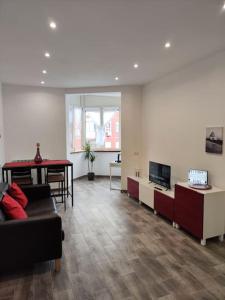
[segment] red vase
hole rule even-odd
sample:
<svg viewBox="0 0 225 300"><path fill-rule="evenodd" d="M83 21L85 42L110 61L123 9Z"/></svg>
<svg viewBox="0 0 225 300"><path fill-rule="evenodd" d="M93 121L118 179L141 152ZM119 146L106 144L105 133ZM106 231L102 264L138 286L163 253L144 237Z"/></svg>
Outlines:
<svg viewBox="0 0 225 300"><path fill-rule="evenodd" d="M40 145L41 144L37 143L37 150L36 155L34 159L34 162L37 163L37 164L42 162L43 160L40 154Z"/></svg>

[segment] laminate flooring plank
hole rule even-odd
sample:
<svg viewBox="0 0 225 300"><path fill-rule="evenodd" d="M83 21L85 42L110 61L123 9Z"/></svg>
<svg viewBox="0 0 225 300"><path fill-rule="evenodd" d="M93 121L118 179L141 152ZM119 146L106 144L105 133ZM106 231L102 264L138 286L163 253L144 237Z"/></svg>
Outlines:
<svg viewBox="0 0 225 300"><path fill-rule="evenodd" d="M149 300L153 299L151 296L150 291L147 290L144 285L135 273L131 273L125 276L124 275L124 280L127 287L131 294L132 295L138 300Z"/></svg>

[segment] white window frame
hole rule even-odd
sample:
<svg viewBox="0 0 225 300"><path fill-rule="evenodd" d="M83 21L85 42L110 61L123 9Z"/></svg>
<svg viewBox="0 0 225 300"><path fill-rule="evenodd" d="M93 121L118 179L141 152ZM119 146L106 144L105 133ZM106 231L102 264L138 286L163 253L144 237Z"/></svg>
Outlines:
<svg viewBox="0 0 225 300"><path fill-rule="evenodd" d="M82 121L81 136L82 144L85 145L86 141L86 112L89 111L100 111L100 122L101 126L104 126L104 111L119 111L120 115L119 120L119 136L120 148L118 149L114 149L100 148L92 149L95 151L120 151L121 149L121 110L120 106L108 106L104 105L102 106L84 107L80 107L82 110L82 115L81 119ZM72 149L73 152L80 152L80 150ZM80 106L72 105L72 107L73 111L75 107L79 107ZM74 135L72 132L72 137L73 139ZM74 113L73 116L74 118Z"/></svg>

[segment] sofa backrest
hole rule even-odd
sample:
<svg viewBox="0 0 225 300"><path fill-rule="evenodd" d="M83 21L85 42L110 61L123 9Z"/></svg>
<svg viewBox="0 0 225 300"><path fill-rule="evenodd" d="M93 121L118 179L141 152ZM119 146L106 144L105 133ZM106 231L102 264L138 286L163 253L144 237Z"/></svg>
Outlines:
<svg viewBox="0 0 225 300"><path fill-rule="evenodd" d="M8 189L8 184L4 183L0 183L0 203L3 197L3 193L7 191ZM1 203L0 206L0 222L2 222L6 220L7 219L1 207Z"/></svg>
<svg viewBox="0 0 225 300"><path fill-rule="evenodd" d="M4 191L5 193L8 189L8 184L6 183L0 183L0 196ZM1 197L0 199L1 201Z"/></svg>
<svg viewBox="0 0 225 300"><path fill-rule="evenodd" d="M0 223L6 221L6 217L2 209L0 207Z"/></svg>

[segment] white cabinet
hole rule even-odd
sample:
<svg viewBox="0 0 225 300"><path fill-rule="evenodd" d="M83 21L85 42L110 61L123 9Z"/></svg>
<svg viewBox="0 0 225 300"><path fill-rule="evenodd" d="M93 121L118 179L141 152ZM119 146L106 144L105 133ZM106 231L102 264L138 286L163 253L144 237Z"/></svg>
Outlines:
<svg viewBox="0 0 225 300"><path fill-rule="evenodd" d="M225 191L213 186L210 190L197 190L192 188L188 186L188 183L184 182L176 184L175 191L174 212L174 220L176 224L185 229L193 235L201 240L201 244L204 245L206 244L206 239L217 236L219 236L221 241L223 240L223 235L225 231Z"/></svg>
<svg viewBox="0 0 225 300"><path fill-rule="evenodd" d="M134 198L138 199L140 203L144 203L145 204L151 208L154 209L154 193L156 190L160 192L161 193L173 198L174 196L174 192L173 190L167 191L166 190L153 183L149 183L148 178L143 178L130 176L129 178L128 176L128 192L130 195L134 195ZM134 181L137 185L138 186L134 189ZM135 193L134 194L134 190L135 190Z"/></svg>
<svg viewBox="0 0 225 300"><path fill-rule="evenodd" d="M151 185L151 184L144 182L140 182L139 185L139 201L146 204L148 206L153 209L154 209L154 189Z"/></svg>
<svg viewBox="0 0 225 300"><path fill-rule="evenodd" d="M223 236L225 232L225 191L216 187L213 187L209 190L197 190L189 187L187 182L176 183L175 190L170 190L168 191L152 183L149 183L147 178L132 177L128 177L128 193L134 198L138 199L140 203L144 203L145 204L161 215L172 221L177 228L181 227L193 235L201 240L201 244L205 246L207 238L218 236L221 241L223 241Z"/></svg>

